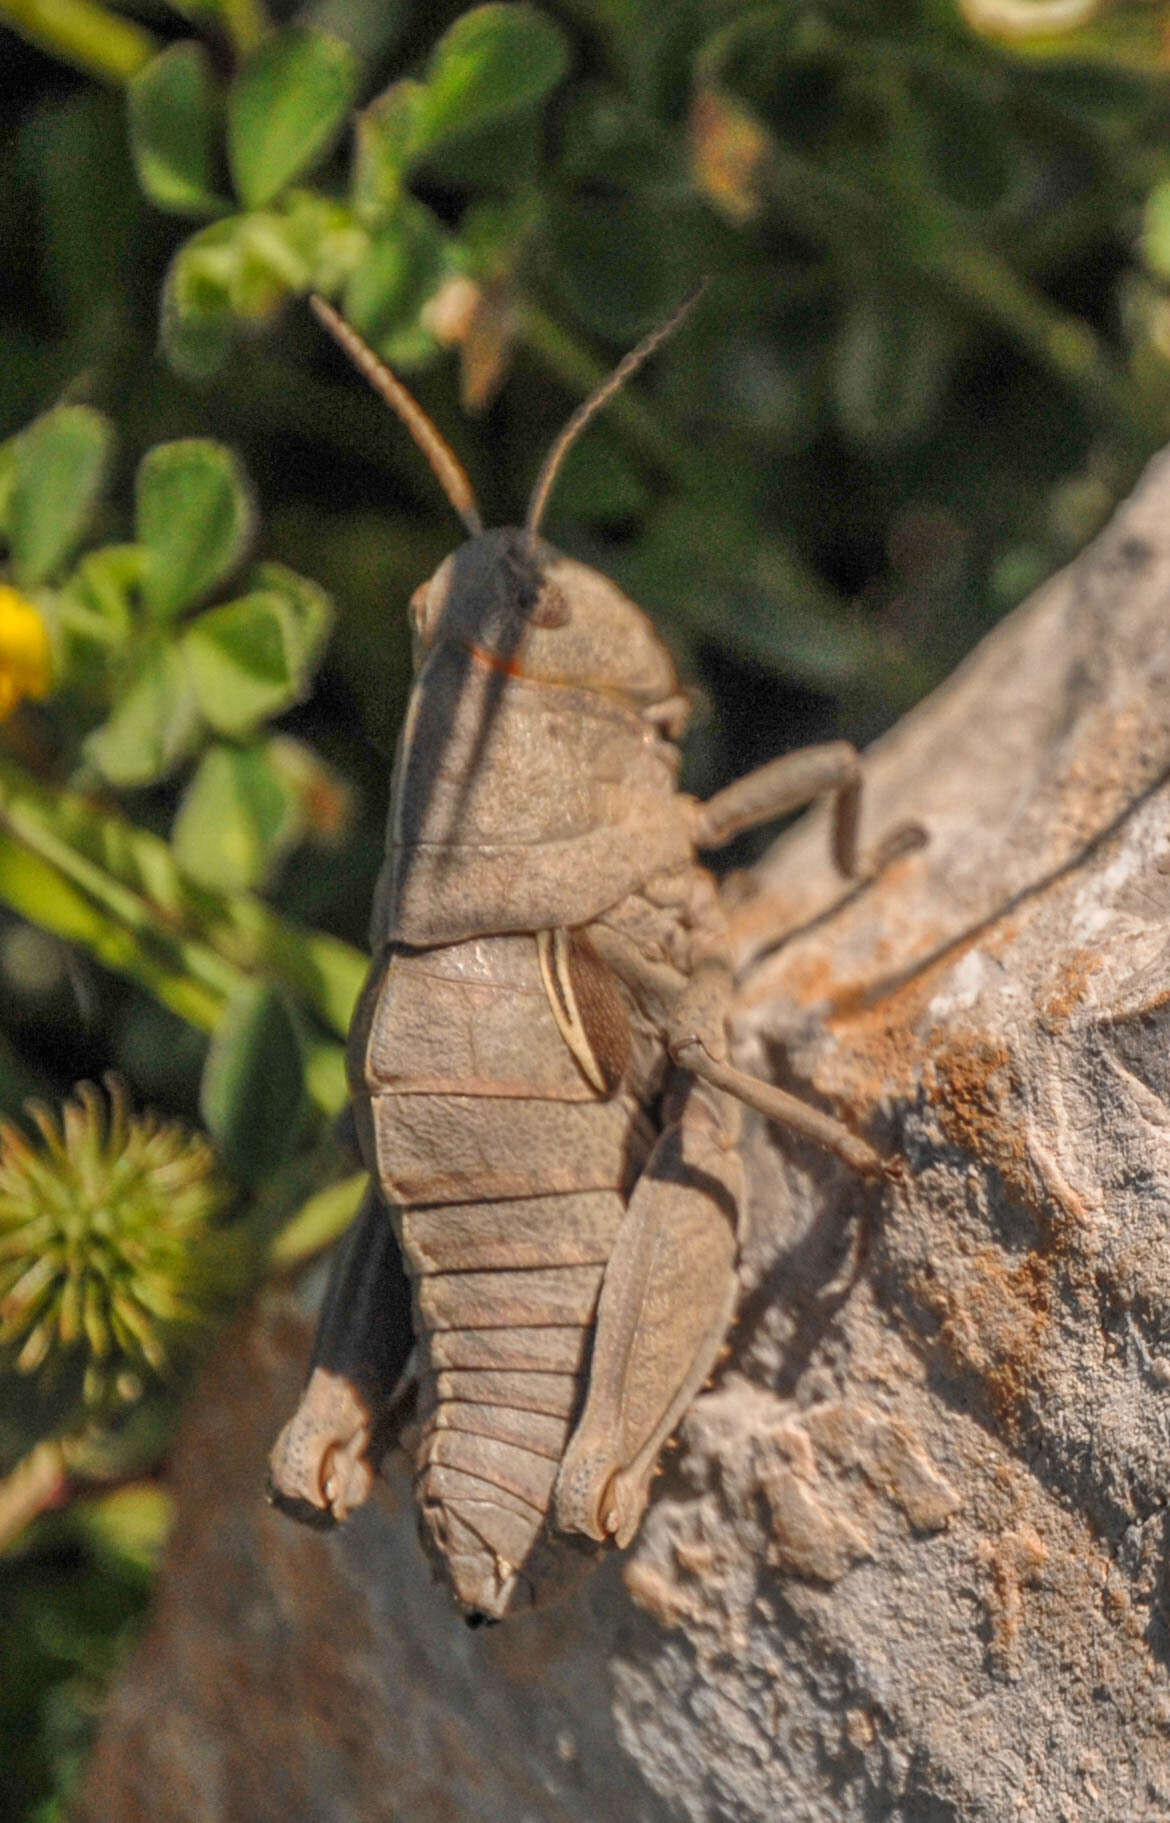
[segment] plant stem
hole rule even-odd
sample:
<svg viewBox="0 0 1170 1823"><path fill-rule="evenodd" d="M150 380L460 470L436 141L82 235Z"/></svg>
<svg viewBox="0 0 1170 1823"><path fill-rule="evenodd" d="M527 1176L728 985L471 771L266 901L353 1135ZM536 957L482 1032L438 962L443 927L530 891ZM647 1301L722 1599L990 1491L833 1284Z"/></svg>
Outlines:
<svg viewBox="0 0 1170 1823"><path fill-rule="evenodd" d="M35 1446L0 1483L0 1553L13 1543L26 1527L60 1497L66 1487L67 1473L64 1449L58 1441L42 1441Z"/></svg>
<svg viewBox="0 0 1170 1823"><path fill-rule="evenodd" d="M0 25L6 25L40 49L98 79L117 85L125 84L160 48L153 36L136 23L120 18L92 0L0 0Z"/></svg>
<svg viewBox="0 0 1170 1823"><path fill-rule="evenodd" d="M168 946L173 945L191 977L204 987L226 999L243 984L244 975L203 944L184 936L173 938L159 929L157 914L144 897L121 884L9 799L0 803L0 824L23 844L110 913L136 937L149 941L160 937Z"/></svg>
<svg viewBox="0 0 1170 1823"><path fill-rule="evenodd" d="M192 973L219 1001L240 985L245 974L262 972L280 983L337 1037L344 1038L368 965L366 956L344 941L285 920L253 894L218 895L195 887L181 875L166 841L76 792L44 785L0 754L0 829L6 825L15 837L156 948L191 945L176 952L181 967L194 957Z"/></svg>
<svg viewBox="0 0 1170 1823"><path fill-rule="evenodd" d="M0 826L0 902L35 925L85 949L107 967L138 983L165 1006L200 1031L213 1032L223 1012L223 998L195 981L157 945L148 944L105 913L56 870Z"/></svg>
<svg viewBox="0 0 1170 1823"><path fill-rule="evenodd" d="M130 978L200 1031L215 1032L227 1004L254 973L268 974L286 986L341 1036L366 969L357 951L322 934L296 930L249 896L221 901L208 894L193 902L164 842L93 810L79 824L80 799L70 792L55 792L26 777L18 766L0 758L0 901L37 925L85 947L103 963ZM346 1100L344 1054L340 1044L312 1029L305 1037L305 1080L312 1102L327 1115L335 1115ZM197 933L185 928L198 902L206 916ZM78 845L83 840L102 857L99 861ZM134 883L118 877L119 861Z"/></svg>

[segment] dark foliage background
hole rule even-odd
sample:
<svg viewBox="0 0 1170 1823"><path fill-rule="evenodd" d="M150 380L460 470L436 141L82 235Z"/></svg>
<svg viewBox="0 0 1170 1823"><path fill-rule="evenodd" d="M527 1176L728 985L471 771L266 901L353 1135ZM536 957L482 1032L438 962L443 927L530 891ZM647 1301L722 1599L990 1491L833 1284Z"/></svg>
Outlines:
<svg viewBox="0 0 1170 1823"><path fill-rule="evenodd" d="M79 1079L118 1070L136 1102L212 1130L235 1229L248 1235L252 1273L285 1269L328 1239L352 1202L352 1173L330 1136L340 1099L337 1057L379 856L390 758L410 679L404 602L459 534L414 446L324 339L301 300L312 285L337 298L400 370L465 460L490 524L517 520L547 443L590 384L704 272L713 280L699 311L574 452L550 509L549 536L614 576L651 611L707 705L688 751L688 786L703 793L785 748L835 734L867 742L947 674L983 632L1094 533L1170 423L1170 19L1160 4L1084 5L1074 29L1044 36L1046 0L845 0L750 6L731 0L567 0L538 7L328 0L263 16L246 0L103 8L0 0L0 437L63 402L96 410L68 420L81 442L58 465L0 450L0 512L10 557L0 604L0 1112L16 1118L30 1093L55 1102ZM184 1376L170 1367L109 1405L54 1390L4 1425L0 1576L6 1668L0 1714L4 1814L55 1818L83 1752L93 1707L146 1598L167 1507L157 1482ZM96 606L75 565L84 551L148 544L138 464L154 446L194 437L238 452L258 515L251 555L282 564L282 603L210 647L205 600L224 601L244 550L211 551L211 581L163 614L136 564ZM143 684L144 652L191 654L200 608L204 662L225 666L231 714L203 702L180 741L168 735L189 709L178 659L149 715L107 731ZM76 536L38 567L12 504L25 484L49 516L98 445L102 482L82 485ZM21 685L16 597L48 631L52 672ZM1 1399L23 1378L10 1310L0 1331ZM13 1479L48 1444L57 1452L31 1497ZM6 1299L30 1264L11 1241ZM325 609L305 578L332 597L333 633L322 654ZM287 922L258 929L258 897ZM233 470L223 499L247 502Z"/></svg>

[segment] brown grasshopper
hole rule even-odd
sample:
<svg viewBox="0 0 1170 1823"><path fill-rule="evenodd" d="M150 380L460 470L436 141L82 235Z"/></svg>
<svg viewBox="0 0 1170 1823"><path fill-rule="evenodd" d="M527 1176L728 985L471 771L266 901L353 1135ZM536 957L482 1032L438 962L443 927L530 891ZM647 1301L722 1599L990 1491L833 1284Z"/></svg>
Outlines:
<svg viewBox="0 0 1170 1823"><path fill-rule="evenodd" d="M372 915L373 966L352 1025L348 1062L361 1147L373 1181L361 1213L335 1259L306 1392L271 1455L273 1497L304 1518L340 1521L370 1492L382 1417L413 1347L417 1351L416 1480L423 1538L471 1618L498 1618L532 1597L537 1548L552 1530L627 1545L638 1528L660 1451L710 1372L733 1314L744 1187L737 1147L742 1103L826 1147L866 1176L890 1169L867 1142L797 1098L740 1071L729 1061L725 1022L733 988L728 933L716 886L696 855L825 794L832 794L832 855L847 880L869 877L919 836L897 828L867 863L859 857L860 770L856 749L839 741L778 758L702 803L678 791L679 746L689 709L671 660L646 616L605 577L544 543L538 532L554 478L569 446L601 405L681 320L690 299L569 420L541 468L523 529L484 531L470 484L454 455L403 387L327 304L313 300L318 316L411 429L471 535L411 598L416 678L393 770L387 848Z"/></svg>

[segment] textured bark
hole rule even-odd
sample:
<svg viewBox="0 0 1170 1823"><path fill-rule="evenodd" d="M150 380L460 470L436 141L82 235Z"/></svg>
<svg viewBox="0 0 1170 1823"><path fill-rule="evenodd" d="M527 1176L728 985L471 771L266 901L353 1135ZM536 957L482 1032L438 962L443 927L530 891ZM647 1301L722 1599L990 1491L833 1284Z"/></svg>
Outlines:
<svg viewBox="0 0 1170 1823"><path fill-rule="evenodd" d="M824 822L814 817L775 849L736 911L744 972L736 1026L739 1061L842 1112L909 1162L901 1188L873 1192L822 1155L752 1121L746 1142L753 1212L739 1319L722 1369L687 1418L635 1547L597 1572L561 1607L471 1634L426 1577L402 1474L340 1534L306 1534L262 1506L263 1455L295 1396L309 1329L304 1309L270 1298L210 1374L176 1467L181 1517L151 1629L111 1703L82 1811L93 1822L312 1819L903 1819L992 1823L1161 1818L1170 1813L1170 1702L1166 1492L1170 1356L1170 459L1163 456L1093 549L1007 622L867 760L867 829L919 816L932 839L870 889L843 894L828 865Z"/></svg>

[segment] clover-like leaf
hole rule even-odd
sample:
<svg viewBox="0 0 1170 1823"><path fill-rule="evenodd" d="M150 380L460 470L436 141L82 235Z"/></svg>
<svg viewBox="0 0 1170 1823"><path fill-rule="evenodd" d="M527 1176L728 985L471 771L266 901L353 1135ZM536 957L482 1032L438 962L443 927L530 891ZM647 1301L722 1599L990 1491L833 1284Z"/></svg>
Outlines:
<svg viewBox="0 0 1170 1823"><path fill-rule="evenodd" d="M279 563L269 562L256 567L252 579L256 586L273 594L282 602L285 616L286 651L299 688L303 687L312 666L316 661L332 626L333 614L329 596L320 586Z"/></svg>
<svg viewBox="0 0 1170 1823"><path fill-rule="evenodd" d="M207 58L201 46L190 41L173 44L150 61L127 85L131 152L142 188L159 207L172 212L200 216L222 211L227 206L216 193L217 96Z"/></svg>
<svg viewBox="0 0 1170 1823"><path fill-rule="evenodd" d="M406 176L419 143L425 92L422 83L409 79L398 80L359 113L355 123L355 148L351 195L354 210L363 222L375 227L396 208L402 196Z"/></svg>
<svg viewBox="0 0 1170 1823"><path fill-rule="evenodd" d="M111 444L111 430L106 420L89 407L62 405L44 414L12 441L13 458L7 508L7 528L16 579L25 589L45 582L61 569L85 533L100 489Z"/></svg>
<svg viewBox="0 0 1170 1823"><path fill-rule="evenodd" d="M304 1066L295 1022L284 994L267 983L250 981L233 997L211 1042L200 1089L200 1111L227 1167L238 1180L250 1187L259 1186L296 1146L305 1110Z"/></svg>
<svg viewBox="0 0 1170 1823"><path fill-rule="evenodd" d="M525 4L486 4L467 11L452 24L432 53L414 127L415 149L427 152L445 140L470 134L541 101L568 70L568 52L564 35L554 21Z"/></svg>
<svg viewBox="0 0 1170 1823"><path fill-rule="evenodd" d="M195 695L210 727L230 735L243 735L293 702L298 688L286 649L283 604L277 595L256 591L203 614L184 632L183 646Z"/></svg>
<svg viewBox="0 0 1170 1823"><path fill-rule="evenodd" d="M253 514L248 487L235 455L222 445L202 439L188 439L156 446L142 459L136 480L137 526L139 539L146 551L143 586L145 604L155 617L166 622L207 597L238 563L252 534Z"/></svg>
<svg viewBox="0 0 1170 1823"><path fill-rule="evenodd" d="M189 238L177 251L164 279L160 326L161 342L169 364L178 373L190 379L205 379L218 370L228 355L237 324L231 294L238 262L234 220L217 222Z"/></svg>
<svg viewBox="0 0 1170 1823"><path fill-rule="evenodd" d="M261 208L322 159L345 120L356 90L357 64L351 49L339 40L313 31L288 28L270 33L239 71L228 97L228 153L236 190L247 208Z"/></svg>
<svg viewBox="0 0 1170 1823"><path fill-rule="evenodd" d="M224 734L244 735L303 696L313 661L329 623L328 599L321 590L278 565L263 566L256 575L257 588L241 598L203 613L185 632L183 644L194 690L207 723Z"/></svg>
<svg viewBox="0 0 1170 1823"><path fill-rule="evenodd" d="M56 620L66 657L62 668L72 687L101 691L111 663L119 660L136 627L135 603L142 565L142 551L138 545L107 545L85 555L56 596Z"/></svg>
<svg viewBox="0 0 1170 1823"><path fill-rule="evenodd" d="M382 354L393 363L409 365L427 357L436 348L435 338L420 321L421 310L453 269L444 233L431 211L411 197L405 197L352 274L344 292L344 313Z"/></svg>
<svg viewBox="0 0 1170 1823"><path fill-rule="evenodd" d="M123 788L142 786L165 776L192 750L199 728L198 707L179 648L157 635L138 645L132 676L121 691L109 719L86 739L85 754L110 784Z"/></svg>
<svg viewBox="0 0 1170 1823"><path fill-rule="evenodd" d="M356 222L349 208L313 191L294 190L281 200L279 213L264 217L279 236L290 271L293 261L300 261L304 274L303 282L295 288L319 290L327 296L336 294L365 253L369 240L367 230Z"/></svg>
<svg viewBox="0 0 1170 1823"><path fill-rule="evenodd" d="M270 758L265 743L242 747L216 743L204 754L183 796L173 831L173 847L181 868L198 884L220 891L236 892L261 884L280 856L303 831L303 815L297 792Z"/></svg>
<svg viewBox="0 0 1170 1823"><path fill-rule="evenodd" d="M78 626L86 624L94 635L112 645L121 644L132 629L132 599L141 579L143 560L142 548L134 544L104 545L86 555L79 563L58 597L58 612L65 621Z"/></svg>
<svg viewBox="0 0 1170 1823"><path fill-rule="evenodd" d="M275 209L257 210L216 222L189 239L177 252L164 283L161 341L174 370L192 378L205 378L223 365L239 323L263 323L293 294L315 289L334 295L365 255L369 235L347 208L310 191L291 191Z"/></svg>

